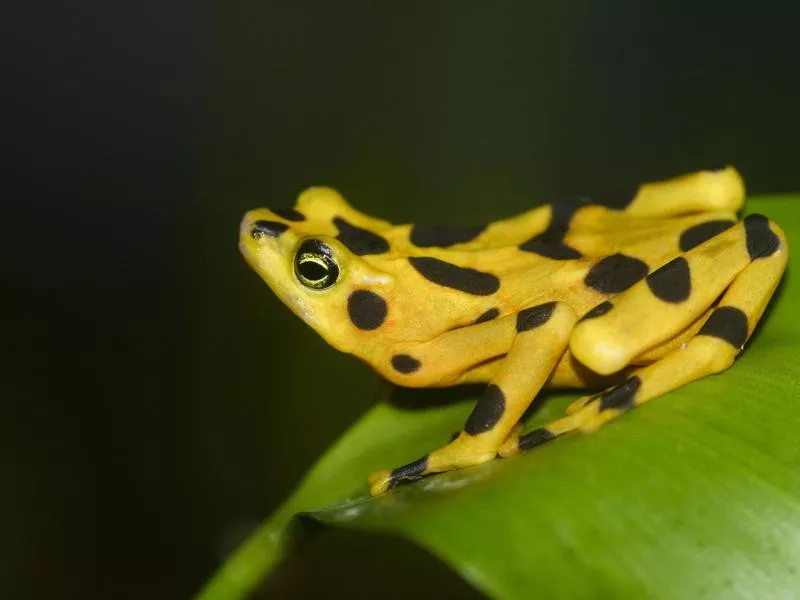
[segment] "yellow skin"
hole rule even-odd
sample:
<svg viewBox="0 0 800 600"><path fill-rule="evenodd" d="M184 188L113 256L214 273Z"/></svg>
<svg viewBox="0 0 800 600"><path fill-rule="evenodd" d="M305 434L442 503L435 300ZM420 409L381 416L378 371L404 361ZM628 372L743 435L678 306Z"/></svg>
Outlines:
<svg viewBox="0 0 800 600"><path fill-rule="evenodd" d="M407 387L434 387L481 381L489 384L457 439L394 471L378 471L370 476L372 495L429 474L486 462L499 455L508 456L573 430L591 431L633 407L691 381L724 370L734 361L758 322L785 269L789 249L784 234L775 224L756 214L737 222L736 215L744 199L744 183L735 168L727 167L640 186L626 193L538 207L515 217L494 222L483 228L447 228L393 224L357 212L332 188L310 188L301 194L294 209L258 209L246 213L240 228L240 249L248 262L288 307L338 350L356 355L392 382ZM519 419L542 387L578 387L605 391L577 400L563 418L521 436Z"/></svg>

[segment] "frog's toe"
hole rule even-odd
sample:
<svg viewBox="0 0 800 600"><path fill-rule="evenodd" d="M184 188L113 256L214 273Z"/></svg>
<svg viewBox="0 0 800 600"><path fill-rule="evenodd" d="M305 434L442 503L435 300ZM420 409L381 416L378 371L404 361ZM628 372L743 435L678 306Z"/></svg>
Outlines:
<svg viewBox="0 0 800 600"><path fill-rule="evenodd" d="M412 482L422 478L428 471L428 456L393 470L379 470L372 473L368 479L370 486L370 495L375 496L380 495L397 486Z"/></svg>
<svg viewBox="0 0 800 600"><path fill-rule="evenodd" d="M368 478L368 482L370 486L370 493L373 497L379 495L387 491L391 485L391 471L383 469L371 473Z"/></svg>

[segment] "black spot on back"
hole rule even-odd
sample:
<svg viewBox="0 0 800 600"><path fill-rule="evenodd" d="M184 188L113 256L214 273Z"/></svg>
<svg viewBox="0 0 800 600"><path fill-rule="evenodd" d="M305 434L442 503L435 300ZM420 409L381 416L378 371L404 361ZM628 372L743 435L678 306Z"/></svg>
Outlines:
<svg viewBox="0 0 800 600"><path fill-rule="evenodd" d="M410 241L415 245L422 248L431 247L448 247L457 244L469 242L478 236L485 230L486 226L461 227L437 225L415 224L412 228L410 236Z"/></svg>
<svg viewBox="0 0 800 600"><path fill-rule="evenodd" d="M769 228L769 220L764 215L756 214L752 214L747 216L744 220L744 224L746 235L746 243L748 252L752 260L768 257L775 253L780 247L780 240L776 234Z"/></svg>
<svg viewBox="0 0 800 600"><path fill-rule="evenodd" d="M401 354L395 355L391 358L391 363L394 369L399 372L405 374L410 374L415 372L419 369L421 365L420 361L409 355L405 354Z"/></svg>
<svg viewBox="0 0 800 600"><path fill-rule="evenodd" d="M360 256L367 255L380 254L388 251L390 246L387 240L372 231L355 226L340 217L334 217L333 222L340 232L337 238L353 253Z"/></svg>
<svg viewBox="0 0 800 600"><path fill-rule="evenodd" d="M634 376L601 395L599 411L610 409L614 409L623 411L628 410L634 406L634 397L642 382L638 376Z"/></svg>
<svg viewBox="0 0 800 600"><path fill-rule="evenodd" d="M296 222L305 221L306 217L300 212L292 208L272 208L271 211L272 212L283 219Z"/></svg>
<svg viewBox="0 0 800 600"><path fill-rule="evenodd" d="M373 292L366 290L356 290L348 297L348 312L350 319L357 328L364 330L372 330L376 329L382 325L387 315L387 305L383 298Z"/></svg>
<svg viewBox="0 0 800 600"><path fill-rule="evenodd" d="M494 275L469 268L462 267L431 257L409 257L410 264L426 279L436 284L470 294L482 296L490 295L496 292L500 286L500 280Z"/></svg>
<svg viewBox="0 0 800 600"><path fill-rule="evenodd" d="M607 313L613 308L613 304L609 301L604 301L593 308L583 315L580 320L585 320L594 318L599 317Z"/></svg>
<svg viewBox="0 0 800 600"><path fill-rule="evenodd" d="M650 289L655 296L663 301L671 303L679 303L684 301L689 297L691 290L691 280L689 262L683 257L677 257L647 276L646 280Z"/></svg>
<svg viewBox="0 0 800 600"><path fill-rule="evenodd" d="M614 210L624 210L634 199L638 193L640 187L635 187L625 188L599 194L592 195L589 199L590 204L598 204Z"/></svg>
<svg viewBox="0 0 800 600"><path fill-rule="evenodd" d="M543 233L532 238L519 246L521 250L538 254L542 256L556 260L569 260L581 258L581 253L563 242L563 236L558 236L546 233Z"/></svg>
<svg viewBox="0 0 800 600"><path fill-rule="evenodd" d="M569 223L577 210L583 206L583 202L573 200L551 204L551 219L547 229L543 232L534 236L519 246L520 250L535 253L556 260L568 260L581 258L581 253L564 243L564 239L569 227Z"/></svg>
<svg viewBox="0 0 800 600"><path fill-rule="evenodd" d="M586 204L581 200L574 199L572 200L564 200L551 204L551 219L547 229L556 230L565 233L568 229L575 212Z"/></svg>
<svg viewBox="0 0 800 600"><path fill-rule="evenodd" d="M611 294L617 294L629 288L647 275L649 269L646 263L638 259L618 253L602 259L590 269L584 280L586 285L602 293Z"/></svg>
<svg viewBox="0 0 800 600"><path fill-rule="evenodd" d="M428 461L427 455L409 464L393 470L390 475L390 488L400 484L414 481L422 477L427 469Z"/></svg>
<svg viewBox="0 0 800 600"><path fill-rule="evenodd" d="M727 342L738 349L742 349L747 339L748 327L748 320L746 314L739 309L731 306L721 306L716 308L709 318L697 334L699 335L712 336L723 340Z"/></svg>
<svg viewBox="0 0 800 600"><path fill-rule="evenodd" d="M490 430L499 422L503 415L505 410L505 396L501 389L495 384L489 384L465 424L464 431L470 435L476 435Z"/></svg>
<svg viewBox="0 0 800 600"><path fill-rule="evenodd" d="M500 312L498 308L491 308L486 311L477 318L472 324L478 324L486 322L493 320L499 316Z"/></svg>
<svg viewBox="0 0 800 600"><path fill-rule="evenodd" d="M521 311L517 314L516 327L516 332L524 332L538 327L544 324L550 319L555 308L556 302L549 302L537 306L528 308Z"/></svg>
<svg viewBox="0 0 800 600"><path fill-rule="evenodd" d="M533 430L521 436L518 442L519 449L523 451L539 445L551 440L556 437L553 433L546 428L542 427Z"/></svg>
<svg viewBox="0 0 800 600"><path fill-rule="evenodd" d="M252 238L257 240L266 237L276 237L287 230L289 227L287 224L275 221L259 220L253 223L250 233Z"/></svg>
<svg viewBox="0 0 800 600"><path fill-rule="evenodd" d="M685 230L680 236L679 245L681 251L686 252L712 238L733 226L736 222L729 220L711 220L693 226Z"/></svg>

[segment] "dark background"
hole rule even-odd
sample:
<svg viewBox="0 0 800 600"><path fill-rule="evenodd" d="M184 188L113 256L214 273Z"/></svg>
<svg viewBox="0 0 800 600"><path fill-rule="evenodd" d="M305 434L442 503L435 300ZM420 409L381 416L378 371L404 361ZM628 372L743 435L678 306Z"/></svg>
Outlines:
<svg viewBox="0 0 800 600"><path fill-rule="evenodd" d="M237 222L244 210L260 205L290 206L298 191L311 184L335 185L362 210L397 221L483 222L556 197L607 189L728 162L740 167L753 193L800 190L797 154L800 126L798 15L791 2L640 3L412 2L232 2L205 4L167 0L114 3L96 1L21 3L2 19L10 47L3 55L4 225L0 447L2 464L0 594L5 598L185 598L197 589L228 551L284 498L317 456L373 403L379 379L356 361L334 352L277 301L237 255ZM443 564L402 540L331 531L282 566L261 593L288 598L384 589L387 597L468 597L470 590Z"/></svg>

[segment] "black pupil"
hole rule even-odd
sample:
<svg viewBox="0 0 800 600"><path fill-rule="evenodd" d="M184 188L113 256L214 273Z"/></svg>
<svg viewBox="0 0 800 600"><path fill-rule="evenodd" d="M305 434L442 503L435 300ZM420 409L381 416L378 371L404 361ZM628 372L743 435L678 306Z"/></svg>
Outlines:
<svg viewBox="0 0 800 600"><path fill-rule="evenodd" d="M299 270L302 276L306 278L307 280L316 282L324 279L328 274L328 269L315 260L306 260L308 261L301 262L299 266Z"/></svg>

